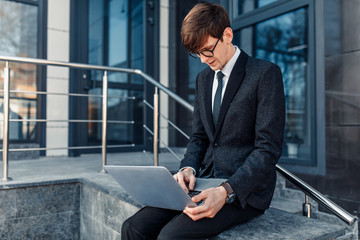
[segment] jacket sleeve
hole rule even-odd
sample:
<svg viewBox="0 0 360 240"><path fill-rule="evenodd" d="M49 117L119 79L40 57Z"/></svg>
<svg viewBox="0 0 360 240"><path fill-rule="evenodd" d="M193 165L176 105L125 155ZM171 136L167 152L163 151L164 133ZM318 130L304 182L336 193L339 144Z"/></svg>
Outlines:
<svg viewBox="0 0 360 240"><path fill-rule="evenodd" d="M281 155L283 139L285 119L285 104L283 84L281 71L277 65L271 64L263 73L258 81L257 92L257 96L255 130L255 136L254 149L247 157L244 162L228 180L228 182L232 187L236 193L243 208L252 192L261 192L262 188L266 188L267 184L274 175L276 164Z"/></svg>

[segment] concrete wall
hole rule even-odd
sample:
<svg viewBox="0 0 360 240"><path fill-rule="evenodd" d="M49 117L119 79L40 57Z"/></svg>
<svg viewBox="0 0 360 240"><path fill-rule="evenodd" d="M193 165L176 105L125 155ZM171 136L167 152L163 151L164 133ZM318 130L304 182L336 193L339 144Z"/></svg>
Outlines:
<svg viewBox="0 0 360 240"><path fill-rule="evenodd" d="M70 20L70 0L48 0L47 43L47 59L59 61L69 62ZM47 92L65 93L69 93L69 69L67 68L49 66L47 69L47 77L46 84ZM69 124L66 122L50 122L46 124L46 148L68 147L68 132ZM68 96L54 95L47 95L46 100L46 111L48 120L69 120L69 105ZM65 155L68 153L67 149L63 149L61 150L50 150L46 151L46 156Z"/></svg>
<svg viewBox="0 0 360 240"><path fill-rule="evenodd" d="M120 239L121 226L125 219L134 214L139 208L86 184L76 183L59 184L43 186L14 188L6 190L0 190L0 240L47 239L52 239L73 240L82 239L86 240L113 239Z"/></svg>
<svg viewBox="0 0 360 240"><path fill-rule="evenodd" d="M53 185L34 187L28 187L3 190L0 191L0 239L5 240L42 239L51 239L74 240L79 239L80 233L80 216L79 212L80 198L80 183L69 184Z"/></svg>
<svg viewBox="0 0 360 240"><path fill-rule="evenodd" d="M160 81L164 86L169 87L169 0L160 0L160 60ZM168 132L169 124L164 118L160 118L159 126L159 132L160 140L165 144L160 143L160 147L165 147L164 144L168 145L169 143L169 139ZM160 113L169 118L169 97L161 91L160 94Z"/></svg>
<svg viewBox="0 0 360 240"><path fill-rule="evenodd" d="M80 233L81 239L86 240L113 239L120 239L121 228L122 224L125 220L136 212L138 208L115 197L98 190L90 186L83 184L81 191L80 217L81 221Z"/></svg>

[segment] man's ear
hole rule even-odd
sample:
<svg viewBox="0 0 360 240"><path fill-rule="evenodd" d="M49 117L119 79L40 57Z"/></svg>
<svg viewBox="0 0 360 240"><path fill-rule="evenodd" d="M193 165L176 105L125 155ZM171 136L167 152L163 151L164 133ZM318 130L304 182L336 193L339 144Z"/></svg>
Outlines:
<svg viewBox="0 0 360 240"><path fill-rule="evenodd" d="M223 35L223 41L226 43L232 43L233 37L233 32L231 28L229 27L228 27L224 30Z"/></svg>

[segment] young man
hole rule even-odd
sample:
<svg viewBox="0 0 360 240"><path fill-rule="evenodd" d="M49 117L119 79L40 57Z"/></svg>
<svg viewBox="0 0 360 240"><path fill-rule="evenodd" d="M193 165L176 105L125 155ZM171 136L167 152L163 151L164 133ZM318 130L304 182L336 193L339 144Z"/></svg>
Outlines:
<svg viewBox="0 0 360 240"><path fill-rule="evenodd" d="M274 64L251 57L232 44L233 34L227 12L222 6L208 3L200 3L195 6L184 19L181 31L183 44L190 53L209 66L197 76L193 121L193 132L184 158L181 162L180 170L174 177L185 191L193 189L197 177L212 177L229 179L218 187L208 189L193 198L194 203L203 200L203 204L194 208L185 208L183 212L147 207L142 209L123 224L121 239L204 239L212 237L233 226L246 222L261 214L269 207L274 191L276 180L275 166L281 154L285 117L285 108L282 78L280 69Z"/></svg>

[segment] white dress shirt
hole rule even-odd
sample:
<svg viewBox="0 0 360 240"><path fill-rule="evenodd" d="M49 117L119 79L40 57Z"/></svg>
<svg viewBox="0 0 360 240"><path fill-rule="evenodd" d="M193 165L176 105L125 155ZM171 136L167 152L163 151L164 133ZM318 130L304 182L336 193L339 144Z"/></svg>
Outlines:
<svg viewBox="0 0 360 240"><path fill-rule="evenodd" d="M213 108L215 95L218 85L217 76L217 72L222 71L223 75L224 73L223 81L223 85L221 99L223 99L223 98L231 72L241 52L241 50L236 46L234 46L235 48L236 49L234 54L227 64L224 66L222 70L219 70L215 71L214 79L212 89L212 110Z"/></svg>

